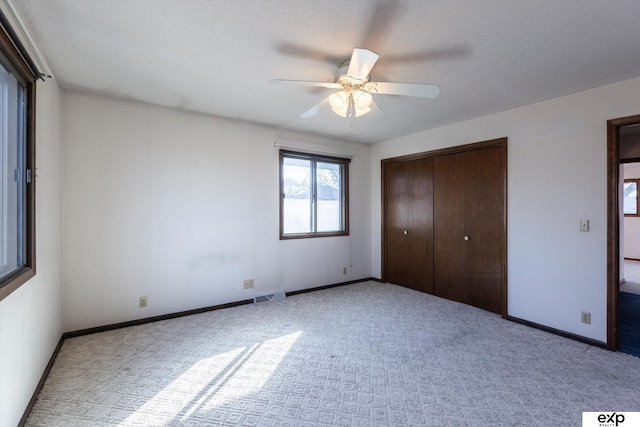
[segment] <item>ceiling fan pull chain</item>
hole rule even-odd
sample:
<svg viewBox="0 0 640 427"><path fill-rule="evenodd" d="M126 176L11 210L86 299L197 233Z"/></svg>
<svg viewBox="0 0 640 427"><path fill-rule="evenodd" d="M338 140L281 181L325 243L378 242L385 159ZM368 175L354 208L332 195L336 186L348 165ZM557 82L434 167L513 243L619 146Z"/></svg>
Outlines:
<svg viewBox="0 0 640 427"><path fill-rule="evenodd" d="M349 96L349 115L348 113L350 124L350 128L349 132L352 133L353 131L353 119L355 114L354 113L354 102L352 93L350 91Z"/></svg>
<svg viewBox="0 0 640 427"><path fill-rule="evenodd" d="M352 92L351 94L351 90L349 93L348 102L348 113L350 118L352 119L354 115L354 102Z"/></svg>

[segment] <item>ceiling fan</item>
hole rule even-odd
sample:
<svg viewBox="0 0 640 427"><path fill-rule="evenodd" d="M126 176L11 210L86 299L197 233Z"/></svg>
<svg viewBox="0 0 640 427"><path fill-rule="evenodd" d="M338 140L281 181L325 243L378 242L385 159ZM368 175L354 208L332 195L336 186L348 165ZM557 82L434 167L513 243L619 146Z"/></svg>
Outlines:
<svg viewBox="0 0 640 427"><path fill-rule="evenodd" d="M370 73L380 55L370 50L356 47L353 51L351 58L343 62L335 74L335 82L322 82L274 79L270 82L307 86L312 86L338 90L301 115L302 118L309 118L314 116L328 103L335 114L344 117L359 117L370 112L372 106L377 106L373 100L372 94L383 94L434 98L438 96L440 92L439 86L435 84L376 82L370 81Z"/></svg>

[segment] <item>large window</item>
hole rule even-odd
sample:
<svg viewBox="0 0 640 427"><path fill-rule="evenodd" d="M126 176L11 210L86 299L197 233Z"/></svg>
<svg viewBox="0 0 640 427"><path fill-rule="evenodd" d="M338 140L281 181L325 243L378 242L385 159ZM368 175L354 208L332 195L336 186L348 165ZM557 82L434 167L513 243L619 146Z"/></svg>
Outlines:
<svg viewBox="0 0 640 427"><path fill-rule="evenodd" d="M33 179L34 143L33 127L35 98L35 75L24 59L25 55L19 52L16 46L21 46L20 42L11 37L12 31L8 29L2 16L2 25L0 32L0 300L7 296L35 274L34 199L35 195Z"/></svg>
<svg viewBox="0 0 640 427"><path fill-rule="evenodd" d="M286 151L280 151L280 239L348 235L348 172L349 160L346 159Z"/></svg>

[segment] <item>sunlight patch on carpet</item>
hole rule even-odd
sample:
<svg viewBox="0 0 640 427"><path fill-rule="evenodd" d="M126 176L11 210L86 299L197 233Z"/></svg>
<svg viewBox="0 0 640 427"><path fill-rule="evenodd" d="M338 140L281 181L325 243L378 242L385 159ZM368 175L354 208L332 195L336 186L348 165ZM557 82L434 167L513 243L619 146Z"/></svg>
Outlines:
<svg viewBox="0 0 640 427"><path fill-rule="evenodd" d="M261 389L303 332L299 331L287 335L233 350L200 360L118 425L137 425L153 419L153 425L166 425L178 420L188 420L196 411L208 411Z"/></svg>

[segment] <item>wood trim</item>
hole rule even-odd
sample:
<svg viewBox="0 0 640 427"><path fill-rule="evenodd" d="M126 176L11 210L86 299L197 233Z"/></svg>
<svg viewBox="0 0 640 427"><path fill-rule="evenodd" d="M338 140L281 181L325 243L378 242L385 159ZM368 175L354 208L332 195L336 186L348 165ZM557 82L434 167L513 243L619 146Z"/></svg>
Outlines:
<svg viewBox="0 0 640 427"><path fill-rule="evenodd" d="M254 303L253 299L247 299L234 302L200 308L139 319L101 326L68 332L66 332L61 336L65 339L118 329L181 317L222 309ZM336 287L372 280L379 281L374 278L364 278L361 279L327 285L290 292L286 292L286 296L291 296L304 293Z"/></svg>
<svg viewBox="0 0 640 427"><path fill-rule="evenodd" d="M503 201L504 205L503 218L503 236L502 273L502 311L501 316L504 320L508 318L508 147L507 138L505 138L496 141L505 141L500 144L504 146L503 166L502 164L503 176L503 192L504 197Z"/></svg>
<svg viewBox="0 0 640 427"><path fill-rule="evenodd" d="M287 297L312 292L344 286L368 281L372 281L381 282L380 280L372 277L360 279L327 285L310 288L307 289L288 292L286 292Z"/></svg>
<svg viewBox="0 0 640 427"><path fill-rule="evenodd" d="M387 245L386 232L387 226L386 222L387 216L386 208L387 192L385 183L387 182L386 176L387 172L386 173L387 166L391 161L391 159L382 159L380 167L381 169L381 182L380 186L381 190L381 258L381 282L387 282L387 262L388 258L387 253Z"/></svg>
<svg viewBox="0 0 640 427"><path fill-rule="evenodd" d="M229 303L195 309L161 315L155 316L129 321L112 324L68 332L65 332L62 336L64 339L87 335L95 333L104 332L139 325L182 317L196 314L253 303L253 299L248 299Z"/></svg>
<svg viewBox="0 0 640 427"><path fill-rule="evenodd" d="M600 341L595 340L578 335L570 333L550 327L546 326L540 324L515 317L511 316L507 316L507 320L537 329L560 336L577 341L601 348L607 348L607 344Z"/></svg>
<svg viewBox="0 0 640 427"><path fill-rule="evenodd" d="M640 124L640 114L638 115L634 115L621 118L613 119L607 121L607 123L613 125L617 127L621 127L631 125L635 125Z"/></svg>
<svg viewBox="0 0 640 427"><path fill-rule="evenodd" d="M22 416L18 424L18 427L24 427L31 411L36 402L38 396L41 391L48 376L58 355L63 343L65 339L63 334L59 340L57 345L42 375Z"/></svg>
<svg viewBox="0 0 640 427"><path fill-rule="evenodd" d="M495 139L450 147L412 154L389 158L380 160L382 163L393 162L408 161L445 155L454 154L486 148L503 146L507 144L508 138L506 137Z"/></svg>
<svg viewBox="0 0 640 427"><path fill-rule="evenodd" d="M640 161L640 157L636 157L638 158L630 158L620 159L619 162L620 164L635 163L639 163Z"/></svg>
<svg viewBox="0 0 640 427"><path fill-rule="evenodd" d="M640 124L640 114L607 121L607 348L615 352L618 348L618 289L620 278L620 257L619 244L620 240L619 217L619 175L620 171L619 146L619 128L623 126Z"/></svg>
<svg viewBox="0 0 640 427"><path fill-rule="evenodd" d="M502 263L503 267L502 278L502 304L501 315L505 320L508 316L508 281L507 272L508 252L507 248L508 236L507 237L508 219L507 215L508 207L507 203L508 167L508 138L504 137L495 139L451 147L424 152L390 158L385 159L381 159L381 272L381 278L382 282L387 282L387 258L385 233L387 216L386 211L386 190L385 186L386 178L386 165L391 163L417 160L431 157L435 157L495 147L502 147L504 150L504 155L502 167L504 174L504 248L502 256Z"/></svg>
<svg viewBox="0 0 640 427"><path fill-rule="evenodd" d="M618 347L618 310L619 258L619 218L619 172L618 127L610 120L607 124L607 348L615 352Z"/></svg>

